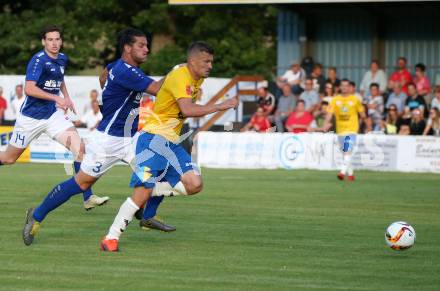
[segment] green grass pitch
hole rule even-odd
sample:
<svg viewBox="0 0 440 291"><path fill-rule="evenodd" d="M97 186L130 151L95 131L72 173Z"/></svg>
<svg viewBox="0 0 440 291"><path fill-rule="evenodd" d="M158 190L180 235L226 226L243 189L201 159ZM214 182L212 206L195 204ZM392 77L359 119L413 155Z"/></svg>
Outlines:
<svg viewBox="0 0 440 291"><path fill-rule="evenodd" d="M77 196L48 216L32 246L27 247L22 243L21 233L26 208L37 205L54 185L68 178L62 165L21 164L8 167L0 167L0 290L238 290L440 290L440 175L433 174L376 173L358 170L355 183L337 181L335 172L295 170L203 170L205 185L203 193L197 196L166 198L160 209L160 214L168 223L176 225L179 230L170 234L141 230L134 220L120 241L121 253L106 253L99 251L98 244L110 225L121 203L131 192L128 186L130 172L128 167L115 167L94 186L94 193L101 195L110 195L111 201L105 206L86 213L82 207L82 197ZM417 233L417 241L412 249L400 252L385 247L384 232L389 223L405 219L414 226Z"/></svg>

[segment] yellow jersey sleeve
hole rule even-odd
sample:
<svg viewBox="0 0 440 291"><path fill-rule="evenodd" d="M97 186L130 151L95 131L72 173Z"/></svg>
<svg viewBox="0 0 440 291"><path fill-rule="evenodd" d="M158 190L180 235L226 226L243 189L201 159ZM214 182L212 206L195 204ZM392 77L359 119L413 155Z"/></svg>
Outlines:
<svg viewBox="0 0 440 291"><path fill-rule="evenodd" d="M364 107L360 100L357 98L356 97L357 101L356 108L358 113L364 112Z"/></svg>
<svg viewBox="0 0 440 291"><path fill-rule="evenodd" d="M168 81L167 86L172 96L177 100L181 98L192 98L192 93L191 88L192 80L193 79L189 78L188 74L185 74L186 71L177 69L178 71L175 72L171 78L169 78L169 83Z"/></svg>
<svg viewBox="0 0 440 291"><path fill-rule="evenodd" d="M194 102L204 79L196 80L193 79L187 67L183 66L176 69L169 73L158 93L157 92L156 100L153 112L148 118L143 128L144 131L153 134L160 135L174 143L178 142L183 124L185 119L180 110L177 100L181 98L191 98Z"/></svg>

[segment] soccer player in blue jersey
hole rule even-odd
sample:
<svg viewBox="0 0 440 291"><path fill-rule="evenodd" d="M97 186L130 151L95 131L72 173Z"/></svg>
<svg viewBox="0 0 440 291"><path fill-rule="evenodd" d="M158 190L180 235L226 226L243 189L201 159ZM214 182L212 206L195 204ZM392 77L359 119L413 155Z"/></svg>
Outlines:
<svg viewBox="0 0 440 291"><path fill-rule="evenodd" d="M143 32L133 28L129 28L122 31L118 36L118 45L122 54L121 58L108 67L108 75L103 88L103 99L102 112L103 118L87 145L80 171L73 177L61 183L53 188L41 204L36 208L28 208L25 224L23 231L23 240L26 245L30 245L39 229L41 223L49 212L55 209L75 195L87 190L107 171L118 162L123 161L129 163L134 160L134 150L132 150L132 138L137 131L138 121L137 111L144 91L155 96L164 80L155 81L143 73L139 67L147 58L148 53L147 40Z"/></svg>
<svg viewBox="0 0 440 291"><path fill-rule="evenodd" d="M61 28L52 25L45 28L42 32L42 43L44 48L33 56L27 65L25 89L26 98L18 114L14 129L6 151L0 153L0 165L14 164L32 140L45 133L53 139L63 145L73 153L75 170L79 170L84 151L84 145L73 124L65 114L68 109L75 111L74 105L71 100L64 81L64 74L68 61L68 57L60 51L62 44ZM105 203L109 198L93 195L91 189L83 190L84 208L88 210ZM59 95L60 91L64 98Z"/></svg>

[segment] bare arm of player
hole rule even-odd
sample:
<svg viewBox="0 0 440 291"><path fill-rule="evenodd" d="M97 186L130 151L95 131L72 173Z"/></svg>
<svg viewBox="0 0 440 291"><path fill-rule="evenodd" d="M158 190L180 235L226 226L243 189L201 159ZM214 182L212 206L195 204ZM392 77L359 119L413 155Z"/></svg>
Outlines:
<svg viewBox="0 0 440 291"><path fill-rule="evenodd" d="M64 97L65 105L67 109L71 109L76 115L76 110L74 105L67 90L67 88L64 81L63 81L60 87L60 89Z"/></svg>
<svg viewBox="0 0 440 291"><path fill-rule="evenodd" d="M64 109L64 111L67 107L66 106L65 100L59 96L54 94L48 93L36 86L36 82L34 81L26 81L25 84L25 94L33 97L46 100L55 101L58 107Z"/></svg>
<svg viewBox="0 0 440 291"><path fill-rule="evenodd" d="M217 104L213 104L201 105L193 103L191 98L179 98L177 101L180 110L185 117L201 117L214 112L223 111L228 109L237 107L238 103L238 98L231 98L221 103Z"/></svg>
<svg viewBox="0 0 440 291"><path fill-rule="evenodd" d="M331 121L332 121L333 114L331 113L327 113L324 124L323 128L322 128L324 132L328 132L332 125Z"/></svg>
<svg viewBox="0 0 440 291"><path fill-rule="evenodd" d="M146 93L156 96L162 85L165 79L165 77L164 77L159 80L160 81L155 81L150 84L146 90Z"/></svg>
<svg viewBox="0 0 440 291"><path fill-rule="evenodd" d="M107 81L108 76L108 72L107 68L104 68L104 69L101 73L99 77L99 81L101 89L103 89L106 81Z"/></svg>

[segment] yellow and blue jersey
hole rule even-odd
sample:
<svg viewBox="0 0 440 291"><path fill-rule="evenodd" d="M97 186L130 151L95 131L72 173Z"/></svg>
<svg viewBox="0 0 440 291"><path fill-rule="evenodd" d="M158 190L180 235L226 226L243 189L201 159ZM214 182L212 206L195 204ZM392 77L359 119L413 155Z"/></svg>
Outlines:
<svg viewBox="0 0 440 291"><path fill-rule="evenodd" d="M345 96L338 95L333 98L327 111L335 115L336 123L336 133L340 135L357 133L359 130L359 119L358 114L364 111L363 106L360 101L357 97L353 95Z"/></svg>
<svg viewBox="0 0 440 291"><path fill-rule="evenodd" d="M168 74L162 86L157 95L153 113L147 120L143 130L148 133L160 135L172 142L176 143L179 139L181 131L185 118L181 112L177 102L178 99L183 98L191 98L194 103L196 101L197 95L204 80L203 78L198 80L193 79L187 66L183 66L175 69Z"/></svg>

